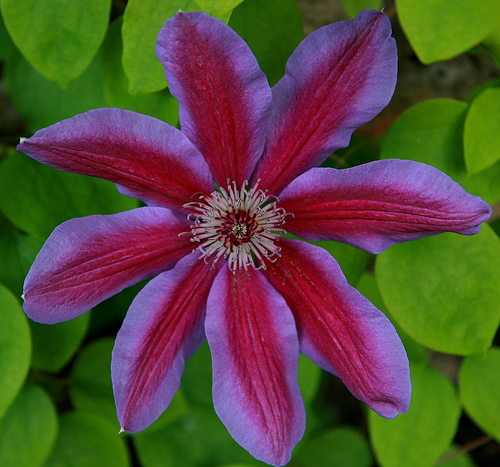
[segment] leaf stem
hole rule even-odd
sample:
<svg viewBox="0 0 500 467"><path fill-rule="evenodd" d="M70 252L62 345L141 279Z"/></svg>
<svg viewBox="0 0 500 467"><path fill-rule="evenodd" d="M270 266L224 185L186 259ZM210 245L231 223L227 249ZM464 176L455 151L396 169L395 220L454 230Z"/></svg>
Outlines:
<svg viewBox="0 0 500 467"><path fill-rule="evenodd" d="M491 436L485 435L481 437L467 443L453 451L444 455L440 458L436 464L437 465L441 464L464 453L469 452L483 445L484 445L493 440Z"/></svg>

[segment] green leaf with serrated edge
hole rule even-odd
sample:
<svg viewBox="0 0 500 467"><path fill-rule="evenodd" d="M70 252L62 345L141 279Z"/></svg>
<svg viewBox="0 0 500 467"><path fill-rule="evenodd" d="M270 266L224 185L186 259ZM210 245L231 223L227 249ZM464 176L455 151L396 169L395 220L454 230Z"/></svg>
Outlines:
<svg viewBox="0 0 500 467"><path fill-rule="evenodd" d="M216 415L212 408L193 407L188 414L171 424L159 430L137 433L131 436L142 467L204 467L208 465L218 465L230 463L247 463L251 465L263 465L255 460L233 440L222 423Z"/></svg>
<svg viewBox="0 0 500 467"><path fill-rule="evenodd" d="M471 356L464 359L459 375L459 381L460 397L466 411L473 421L488 434L500 442L500 347L493 347L483 356Z"/></svg>
<svg viewBox="0 0 500 467"><path fill-rule="evenodd" d="M108 23L111 4L111 0L0 0L2 14L8 31L17 47L36 70L50 80L57 82L64 88L87 68L104 38Z"/></svg>
<svg viewBox="0 0 500 467"><path fill-rule="evenodd" d="M29 329L26 317L19 303L9 290L0 284L0 310L2 321L0 328L0 416L0 420L16 396L22 386L29 369L31 356L31 343Z"/></svg>
<svg viewBox="0 0 500 467"><path fill-rule="evenodd" d="M16 296L21 296L25 276L36 255L42 246L43 242L39 239L20 233L4 216L0 214L0 263L2 266L0 269L0 282L7 286Z"/></svg>
<svg viewBox="0 0 500 467"><path fill-rule="evenodd" d="M394 419L384 419L371 410L369 414L369 429L371 441L378 461L383 467L399 467L403 465L425 467L432 467L439 458L446 450L454 437L461 411L459 402L452 384L441 374L429 366L419 364L411 365L412 391L412 398L409 412L398 416Z"/></svg>
<svg viewBox="0 0 500 467"><path fill-rule="evenodd" d="M348 14L350 18L354 18L358 13L365 9L372 9L380 11L383 6L383 0L342 0L342 4L345 10Z"/></svg>
<svg viewBox="0 0 500 467"><path fill-rule="evenodd" d="M496 163L487 170L477 174L471 175L466 170L463 152L463 128L468 107L466 103L450 99L435 99L417 104L407 110L396 119L389 130L381 139L381 158L409 159L429 164L443 171L465 188L470 193L480 196L489 203L493 204L500 200L500 161Z"/></svg>
<svg viewBox="0 0 500 467"><path fill-rule="evenodd" d="M83 74L63 90L56 84L46 79L30 66L24 58L17 51L9 57L4 70L7 89L9 95L31 132L94 108L105 107L105 102L102 81L101 57L99 53Z"/></svg>
<svg viewBox="0 0 500 467"><path fill-rule="evenodd" d="M490 88L482 92L472 103L467 114L465 123L464 136L465 159L469 173L473 174L481 171L491 166L500 159L500 88Z"/></svg>
<svg viewBox="0 0 500 467"><path fill-rule="evenodd" d="M90 315L85 314L77 318L66 322L50 325L41 324L30 321L30 326L33 345L32 367L45 371L55 373L59 372L71 359L79 348L85 336L88 326Z"/></svg>
<svg viewBox="0 0 500 467"><path fill-rule="evenodd" d="M155 48L158 33L165 22L179 11L195 11L200 9L195 0L177 0L173 1L155 0L129 0L124 14L122 30L123 44L123 55L122 60L124 69L129 82L129 90L130 94L150 93L164 89L167 85L164 68L160 61L155 57Z"/></svg>
<svg viewBox="0 0 500 467"><path fill-rule="evenodd" d="M451 58L468 50L479 43L489 35L495 26L497 7L496 0L483 0L479 2L471 2L467 0L396 0L398 17L412 47L421 61L426 64Z"/></svg>
<svg viewBox="0 0 500 467"><path fill-rule="evenodd" d="M148 94L135 95L131 95L128 90L128 81L125 74L121 60L122 52L121 27L122 22L121 17L110 25L103 47L103 69L104 89L107 106L131 110L158 118L175 126L178 122L178 103L168 90L164 90Z"/></svg>
<svg viewBox="0 0 500 467"><path fill-rule="evenodd" d="M39 386L29 385L22 389L0 422L0 466L5 467L35 467L42 466L49 455L57 436L58 420L55 408L49 396Z"/></svg>
<svg viewBox="0 0 500 467"><path fill-rule="evenodd" d="M118 435L115 427L104 418L96 414L81 412L68 412L61 416L60 421L59 435L53 450L47 462L43 467L59 467L63 466L80 467L128 467L130 463L128 451L123 437Z"/></svg>
<svg viewBox="0 0 500 467"><path fill-rule="evenodd" d="M364 467L370 467L373 463L373 459L367 439L358 431L353 428L347 427L340 427L321 432L310 438L304 443L300 445L294 454L293 461L302 467L316 467L320 466L337 467L345 467L349 466Z"/></svg>
<svg viewBox="0 0 500 467"><path fill-rule="evenodd" d="M374 275L370 273L365 273L355 288L361 293L391 320L397 331L399 336L401 339L406 350L409 360L413 363L425 363L428 358L428 354L425 348L423 347L404 332L395 320L391 317L383 300L380 294Z"/></svg>
<svg viewBox="0 0 500 467"><path fill-rule="evenodd" d="M78 410L100 414L119 429L119 424L116 413L111 380L111 355L114 343L114 338L104 338L92 342L80 353L74 363L70 379L69 394L73 406ZM175 421L186 413L188 409L181 392L178 391L165 413L146 430L155 430Z"/></svg>
<svg viewBox="0 0 500 467"><path fill-rule="evenodd" d="M196 2L202 10L209 14L213 16L220 17L229 13L238 5L242 3L243 0L196 0Z"/></svg>
<svg viewBox="0 0 500 467"><path fill-rule="evenodd" d="M275 0L271 2L266 0L246 0L234 9L230 19L229 24L248 44L257 58L262 69L267 76L271 86L283 76L286 62L291 54L304 36L302 18L296 3L292 0Z"/></svg>
<svg viewBox="0 0 500 467"><path fill-rule="evenodd" d="M107 181L82 175L63 172L41 164L22 154L16 152L5 159L0 165L0 208L9 220L17 227L37 237L46 238L58 224L71 218L85 216L93 214L110 214L134 208L138 206L137 200L119 194L114 184Z"/></svg>
<svg viewBox="0 0 500 467"><path fill-rule="evenodd" d="M487 224L483 224L481 233L471 237L449 233L395 245L378 256L376 263L376 278L383 298L391 314L404 331L419 343L434 350L457 355L469 355L485 352L491 344L500 321L500 239Z"/></svg>

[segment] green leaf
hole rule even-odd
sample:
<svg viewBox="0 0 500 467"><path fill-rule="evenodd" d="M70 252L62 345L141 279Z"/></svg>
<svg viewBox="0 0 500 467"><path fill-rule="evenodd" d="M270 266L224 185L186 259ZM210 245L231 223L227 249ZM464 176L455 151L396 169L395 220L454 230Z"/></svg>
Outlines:
<svg viewBox="0 0 500 467"><path fill-rule="evenodd" d="M495 26L497 9L496 0L483 0L479 2L471 2L467 0L396 0L398 15L402 27L419 59L426 64L451 58L468 50L479 43L488 36Z"/></svg>
<svg viewBox="0 0 500 467"><path fill-rule="evenodd" d="M361 278L371 256L370 254L362 250L343 243L332 241L319 241L315 242L308 242L325 249L332 255L339 264L350 285L355 286Z"/></svg>
<svg viewBox="0 0 500 467"><path fill-rule="evenodd" d="M489 167L500 159L500 88L490 88L482 92L472 103L466 118L464 134L465 158L468 170L472 174L479 172Z"/></svg>
<svg viewBox="0 0 500 467"><path fill-rule="evenodd" d="M91 342L78 356L73 365L70 382L69 391L69 395L72 403L75 408L83 412L90 412L99 414L115 425L118 431L119 425L116 414L111 379L111 354L114 343L114 338L105 338Z"/></svg>
<svg viewBox="0 0 500 467"><path fill-rule="evenodd" d="M251 465L263 465L256 461L242 448L233 440L220 420L212 409L196 407L183 417L175 422L159 430L137 433L132 438L142 467L205 467L209 465L217 465L229 463L247 463Z"/></svg>
<svg viewBox="0 0 500 467"><path fill-rule="evenodd" d="M450 99L433 99L413 106L398 117L389 130L381 139L381 158L386 159L390 158L409 159L429 164L443 171L460 184L469 192L480 196L492 205L500 199L500 161L496 163L487 171L471 175L466 170L463 152L463 128L468 107L466 103Z"/></svg>
<svg viewBox="0 0 500 467"><path fill-rule="evenodd" d="M477 235L469 237L449 233L395 245L377 257L376 266L376 277L384 300L391 314L406 333L418 342L434 350L452 354L467 355L485 352L491 344L500 320L500 240L487 224L483 224L482 231Z"/></svg>
<svg viewBox="0 0 500 467"><path fill-rule="evenodd" d="M483 82L479 85L474 88L467 97L466 101L470 104L483 92L488 89L492 88L496 89L500 88L500 78L492 78L488 80Z"/></svg>
<svg viewBox="0 0 500 467"><path fill-rule="evenodd" d="M402 341L407 353L409 360L413 363L424 363L427 361L428 357L426 349L419 344L404 332L398 324L390 315L379 291L374 275L370 273L365 273L357 285L356 288L367 298L381 311L389 318L395 327Z"/></svg>
<svg viewBox="0 0 500 467"><path fill-rule="evenodd" d="M148 280L144 280L112 296L95 306L92 311L88 334L90 338L111 334L116 334L116 329L119 329L133 300L139 292L146 284Z"/></svg>
<svg viewBox="0 0 500 467"><path fill-rule="evenodd" d="M248 44L257 58L262 69L266 74L271 85L275 83L283 76L286 62L291 54L304 36L302 18L296 3L292 0L245 0L232 13L229 24Z"/></svg>
<svg viewBox="0 0 500 467"><path fill-rule="evenodd" d="M0 213L0 263L2 266L0 269L0 283L4 284L17 296L21 296L25 276L36 255L40 249L43 242L39 239L19 233L17 229L3 216Z"/></svg>
<svg viewBox="0 0 500 467"><path fill-rule="evenodd" d="M369 445L365 437L355 429L347 427L339 427L323 432L309 439L305 444L301 445L294 456L293 460L303 467L316 467L320 466L337 467L347 467L351 466L362 467L368 467L372 465L373 461Z"/></svg>
<svg viewBox="0 0 500 467"><path fill-rule="evenodd" d="M120 195L114 185L108 181L76 174L65 173L41 164L22 154L16 152L5 159L0 165L0 208L11 222L17 227L37 237L46 238L58 224L74 217L79 217L95 214L109 214L130 209L137 207L137 200Z"/></svg>
<svg viewBox="0 0 500 467"><path fill-rule="evenodd" d="M183 374L181 386L190 405L196 405L202 407L210 408L213 406L212 397L212 364L210 350L207 342L204 342L191 359L186 362L184 374Z"/></svg>
<svg viewBox="0 0 500 467"><path fill-rule="evenodd" d="M104 417L119 430L120 426L117 418L112 387L111 374L111 356L114 343L114 338L104 338L92 342L80 353L73 366L69 389L69 396L74 407L82 412L96 413ZM164 414L147 429L148 432L158 429L176 420L187 413L187 405L181 392L178 391Z"/></svg>
<svg viewBox="0 0 500 467"><path fill-rule="evenodd" d="M223 16L232 10L244 0L196 0L196 2L202 10L211 15L219 18Z"/></svg>
<svg viewBox="0 0 500 467"><path fill-rule="evenodd" d="M47 462L43 467L59 467L63 466L80 467L128 467L130 463L128 452L123 437L119 437L115 427L104 418L96 414L80 412L71 412L61 416L59 435L53 450Z"/></svg>
<svg viewBox="0 0 500 467"><path fill-rule="evenodd" d="M348 14L350 18L354 18L361 10L368 9L381 10L383 5L383 0L342 0L342 4L345 10Z"/></svg>
<svg viewBox="0 0 500 467"><path fill-rule="evenodd" d="M117 107L143 113L158 118L175 126L178 122L178 103L168 90L164 90L149 94L131 95L128 90L128 81L124 71L121 59L122 53L121 27L122 22L120 17L110 26L107 36L103 45L103 67L104 89L107 107Z"/></svg>
<svg viewBox="0 0 500 467"><path fill-rule="evenodd" d="M308 358L301 354L299 356L298 379L299 384L304 401L307 404L312 401L317 392L321 378L321 369Z"/></svg>
<svg viewBox="0 0 500 467"><path fill-rule="evenodd" d="M32 366L41 370L54 373L59 372L71 359L79 348L88 328L90 314L85 314L73 320L61 323L50 325L41 324L34 322L30 322L31 331L33 346L33 351Z"/></svg>
<svg viewBox="0 0 500 467"><path fill-rule="evenodd" d="M5 68L5 77L7 90L16 108L20 113L31 132L52 124L63 119L68 118L91 109L105 106L105 102L102 81L101 57L99 53L85 72L65 89L61 89L58 85L46 79L30 66L20 53L16 52L10 56Z"/></svg>
<svg viewBox="0 0 500 467"><path fill-rule="evenodd" d="M5 60L9 55L11 51L15 47L9 35L6 30L4 22L2 17L0 14L0 60Z"/></svg>
<svg viewBox="0 0 500 467"><path fill-rule="evenodd" d="M465 409L468 414L485 432L493 437L500 443L500 348L494 347L489 350L485 356L471 356L464 359L459 376L459 380L460 396Z"/></svg>
<svg viewBox="0 0 500 467"><path fill-rule="evenodd" d="M129 0L124 14L122 30L123 44L123 66L129 82L129 93L135 94L155 92L165 88L167 84L163 66L155 55L155 49L157 36L164 23L180 10L187 11L200 10L195 0L175 0L171 1L157 0Z"/></svg>
<svg viewBox="0 0 500 467"><path fill-rule="evenodd" d="M33 67L48 79L56 82L65 87L82 73L89 65L104 37L108 22L111 4L111 0L73 0L69 1L61 0L1 0L0 4L7 29L16 45Z"/></svg>
<svg viewBox="0 0 500 467"><path fill-rule="evenodd" d="M341 148L328 158L322 165L322 167L330 167L338 169L342 169L356 166L374 161L380 159L380 150L378 138L372 138L360 137L355 133L352 137L349 146L346 148Z"/></svg>
<svg viewBox="0 0 500 467"><path fill-rule="evenodd" d="M452 384L442 375L431 367L424 365L411 365L411 371L413 391L411 404L408 413L398 416L393 420L382 418L373 411L369 412L369 427L372 444L378 461L382 467L399 467L403 465L423 467L432 467L438 459L446 450L453 438L456 431L461 410Z"/></svg>
<svg viewBox="0 0 500 467"><path fill-rule="evenodd" d="M482 44L488 51L492 56L496 62L497 66L500 66L500 20L497 19L497 22L491 33L486 37Z"/></svg>
<svg viewBox="0 0 500 467"><path fill-rule="evenodd" d="M468 453L464 453L460 452L461 448L460 446L452 445L444 455L440 458L439 463L439 467L475 467L475 465Z"/></svg>
<svg viewBox="0 0 500 467"><path fill-rule="evenodd" d="M49 455L57 436L57 416L55 408L49 396L39 386L29 385L24 387L0 422L0 466L5 467L41 467Z"/></svg>
<svg viewBox="0 0 500 467"><path fill-rule="evenodd" d="M29 329L26 317L17 300L4 286L0 285L0 314L2 321L0 328L0 417L1 418L18 393L22 386L29 369L31 356L31 343Z"/></svg>

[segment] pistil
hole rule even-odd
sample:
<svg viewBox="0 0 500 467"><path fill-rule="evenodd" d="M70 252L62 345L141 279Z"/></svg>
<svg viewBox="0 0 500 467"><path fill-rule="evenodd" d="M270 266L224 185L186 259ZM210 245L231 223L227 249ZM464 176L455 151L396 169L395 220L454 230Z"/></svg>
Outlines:
<svg viewBox="0 0 500 467"><path fill-rule="evenodd" d="M222 187L208 196L204 195L200 197L200 201L187 204L183 207L193 210L187 217L194 223L190 226L192 237L190 241L200 243L193 251L200 251L205 262L214 264L221 258L227 259L228 267L233 271L253 269L265 269L267 261L274 262L279 256L280 247L275 243L287 232L281 227L285 222L286 212L281 208L277 207L277 199L268 195L265 191L259 188L259 181L250 189L246 180L238 190L236 183L228 181L227 190Z"/></svg>

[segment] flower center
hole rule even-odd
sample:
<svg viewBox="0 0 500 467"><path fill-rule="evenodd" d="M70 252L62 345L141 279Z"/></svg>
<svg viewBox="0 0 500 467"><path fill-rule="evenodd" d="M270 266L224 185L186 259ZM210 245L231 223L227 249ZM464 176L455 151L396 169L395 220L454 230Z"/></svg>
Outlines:
<svg viewBox="0 0 500 467"><path fill-rule="evenodd" d="M242 269L246 270L250 267L257 269L266 268L266 260L273 262L278 258L280 249L275 242L287 232L280 227L285 223L286 211L276 206L277 200L267 195L265 191L259 188L259 181L250 189L246 180L238 191L236 182L228 182L227 191L222 188L208 196L202 195L199 202L189 203L183 206L192 210L187 219L195 223L190 226L193 237L190 241L201 243L194 251L202 251L202 257L207 263L210 257L213 265L222 257L228 261L229 268L234 272Z"/></svg>

